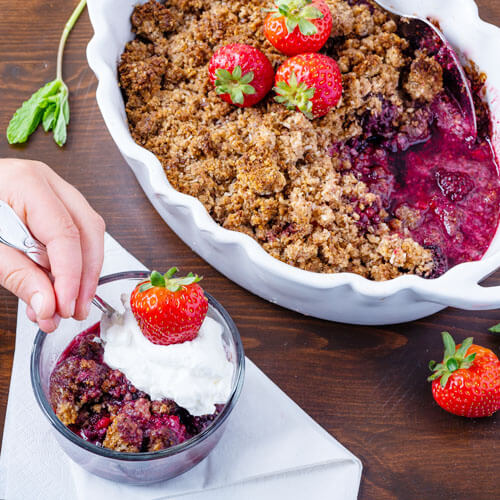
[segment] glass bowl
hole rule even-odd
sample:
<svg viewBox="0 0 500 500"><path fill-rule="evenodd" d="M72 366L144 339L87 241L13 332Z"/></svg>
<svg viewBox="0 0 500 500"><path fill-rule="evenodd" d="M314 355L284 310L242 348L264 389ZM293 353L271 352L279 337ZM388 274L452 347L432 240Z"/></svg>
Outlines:
<svg viewBox="0 0 500 500"><path fill-rule="evenodd" d="M101 313L93 307L88 319L82 322L71 320L63 320L57 330L49 335L39 331L35 339L31 359L31 379L35 397L42 411L54 429L56 438L60 446L70 458L89 472L110 480L133 484L148 484L172 478L188 470L205 458L216 445L224 432L228 419L239 397L244 379L244 353L239 333L232 319L222 306L211 296L205 292L209 303L208 316L216 320L223 325L223 339L228 358L234 365L231 394L223 410L210 426L201 433L178 445L155 452L133 453L121 452L97 446L82 439L66 427L56 416L49 401L49 384L50 376L61 354L75 336L99 321ZM98 294L118 310L124 309L119 296L125 292L131 292L138 282L149 276L147 271L132 271L105 276L99 280Z"/></svg>

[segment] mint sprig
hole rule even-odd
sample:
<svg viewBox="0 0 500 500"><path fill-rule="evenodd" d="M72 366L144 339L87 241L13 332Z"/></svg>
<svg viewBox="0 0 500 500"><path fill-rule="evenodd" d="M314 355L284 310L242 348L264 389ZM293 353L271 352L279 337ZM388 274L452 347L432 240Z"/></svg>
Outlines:
<svg viewBox="0 0 500 500"><path fill-rule="evenodd" d="M492 333L500 333L500 324L498 324L494 326L490 328L489 327L489 331Z"/></svg>
<svg viewBox="0 0 500 500"><path fill-rule="evenodd" d="M62 77L62 69L63 53L68 36L86 5L87 0L80 0L65 26L60 40L57 57L57 70L56 79L46 84L33 94L14 114L8 126L6 135L9 144L25 143L41 123L46 132L53 131L54 140L60 147L65 144L67 137L67 127L70 120L69 91Z"/></svg>

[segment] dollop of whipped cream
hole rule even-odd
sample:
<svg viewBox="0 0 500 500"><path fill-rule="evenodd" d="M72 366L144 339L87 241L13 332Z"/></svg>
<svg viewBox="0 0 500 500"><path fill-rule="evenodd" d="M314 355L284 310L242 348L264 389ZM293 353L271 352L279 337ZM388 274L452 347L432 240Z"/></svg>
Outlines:
<svg viewBox="0 0 500 500"><path fill-rule="evenodd" d="M114 369L120 370L135 387L145 392L154 400L171 399L195 416L215 413L215 404L225 404L230 396L233 371L233 365L227 358L222 339L223 326L212 318L206 317L196 338L183 343L164 346L153 344L143 335L132 312L128 306L129 302L124 295L125 310L123 314L115 315L111 318L103 317L101 324L101 336L104 346L104 362Z"/></svg>

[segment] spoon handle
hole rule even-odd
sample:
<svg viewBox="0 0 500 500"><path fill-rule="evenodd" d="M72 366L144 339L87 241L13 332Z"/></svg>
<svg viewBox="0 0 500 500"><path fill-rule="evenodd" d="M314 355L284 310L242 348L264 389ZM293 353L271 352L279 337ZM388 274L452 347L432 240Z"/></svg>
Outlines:
<svg viewBox="0 0 500 500"><path fill-rule="evenodd" d="M46 271L52 281L53 278L50 272L51 268L46 247L41 242L34 238L26 226L8 204L0 199L0 243L7 245L20 251ZM114 308L104 300L96 295L91 302L102 312L109 316L113 315L115 312Z"/></svg>

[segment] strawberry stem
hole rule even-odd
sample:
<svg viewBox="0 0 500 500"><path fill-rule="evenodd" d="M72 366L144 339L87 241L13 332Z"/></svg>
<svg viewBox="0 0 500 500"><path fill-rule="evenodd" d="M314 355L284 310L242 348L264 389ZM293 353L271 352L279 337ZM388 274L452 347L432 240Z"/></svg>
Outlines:
<svg viewBox="0 0 500 500"><path fill-rule="evenodd" d="M244 101L245 95L252 95L256 93L255 88L250 84L254 79L254 72L251 71L245 74L242 73L242 69L240 64L233 69L232 73L225 69L219 68L214 72L217 77L215 83L217 95L229 94L231 98L232 103L243 105Z"/></svg>
<svg viewBox="0 0 500 500"><path fill-rule="evenodd" d="M445 387L451 374L459 369L466 369L471 367L476 356L476 353L466 356L468 350L471 346L473 342L473 337L466 338L457 350L453 337L447 332L442 332L443 343L445 347L443 363L436 363L436 361L431 361L429 364L429 369L434 373L426 380L431 381L440 378L440 383L443 388Z"/></svg>
<svg viewBox="0 0 500 500"><path fill-rule="evenodd" d="M144 282L139 288L139 292L144 292L154 287L165 288L172 292L178 292L183 286L187 286L202 280L203 278L190 272L187 276L178 278L173 277L178 270L176 267L172 267L163 275L156 271L152 272L148 281Z"/></svg>
<svg viewBox="0 0 500 500"><path fill-rule="evenodd" d="M317 34L318 28L310 21L317 19L321 19L325 16L318 8L312 5L312 0L276 0L274 8L273 8L266 11L274 13L273 17L277 18L284 17L288 33L290 34L298 27L303 36L311 36Z"/></svg>
<svg viewBox="0 0 500 500"><path fill-rule="evenodd" d="M316 90L314 87L309 87L303 82L299 82L295 73L293 71L288 82L279 81L274 89L278 95L275 98L276 102L284 104L287 108L292 110L296 108L303 112L309 119L313 119L312 109L313 105L312 100Z"/></svg>
<svg viewBox="0 0 500 500"><path fill-rule="evenodd" d="M150 276L150 281L153 286L162 287L164 288L166 285L166 281L165 277L158 272L157 271L153 271Z"/></svg>

